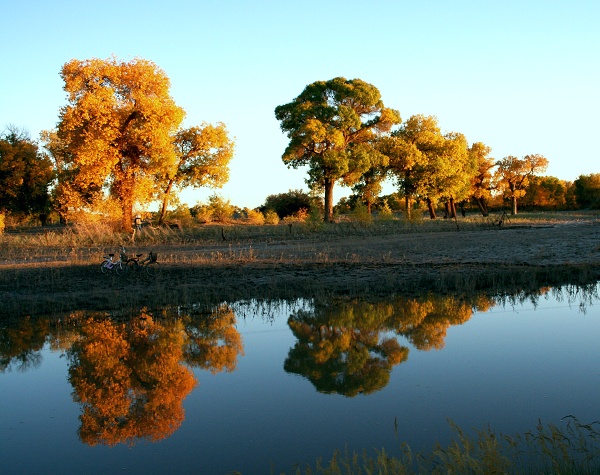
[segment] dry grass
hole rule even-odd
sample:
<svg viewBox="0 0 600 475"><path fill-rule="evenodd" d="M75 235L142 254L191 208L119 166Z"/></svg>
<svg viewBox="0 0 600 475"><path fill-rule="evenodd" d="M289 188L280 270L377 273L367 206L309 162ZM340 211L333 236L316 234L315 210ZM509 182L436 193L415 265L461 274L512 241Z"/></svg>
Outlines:
<svg viewBox="0 0 600 475"><path fill-rule="evenodd" d="M523 434L508 436L496 433L488 427L481 430L473 430L470 435L450 421L455 436L446 448L438 444L430 453L415 453L404 443L393 456L383 448L371 455L365 451L361 454L337 451L326 465L319 459L314 467L297 468L293 473L297 475L307 474L338 475L379 474L384 475L436 474L485 475L524 474L588 475L600 473L600 421L582 425L574 416L566 416L560 425L539 423L536 428Z"/></svg>
<svg viewBox="0 0 600 475"><path fill-rule="evenodd" d="M478 217L418 222L374 220L370 223L345 222L319 226L309 223L270 225L207 225L180 230L166 228L148 229L131 242L130 235L115 234L99 225L50 229L35 233L7 233L0 238L0 295L4 302L0 315L74 309L110 309L140 306L161 306L165 304L244 299L291 299L309 296L355 295L365 298L396 293L497 291L546 285L589 284L600 278L600 230L597 213L571 213L522 214L507 227L495 227ZM114 252L117 256L122 243L130 254L157 252L162 273L152 281L141 275L127 278L100 275L98 268L105 252Z"/></svg>

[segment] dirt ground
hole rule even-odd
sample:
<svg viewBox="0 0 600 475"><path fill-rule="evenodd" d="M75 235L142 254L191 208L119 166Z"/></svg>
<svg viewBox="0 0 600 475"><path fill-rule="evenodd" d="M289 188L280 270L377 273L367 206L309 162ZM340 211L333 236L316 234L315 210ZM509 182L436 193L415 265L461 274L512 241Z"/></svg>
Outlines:
<svg viewBox="0 0 600 475"><path fill-rule="evenodd" d="M185 305L245 299L353 296L367 299L393 294L414 294L424 292L464 292L483 291L493 293L568 284L590 284L600 280L600 222L590 221L541 226L516 226L488 229L340 237L323 239L244 241L191 245L166 245L157 248L161 270L158 277L101 275L97 263L83 263L81 258L72 260L67 253L46 263L11 260L0 261L0 293L3 303L0 315L10 316L80 310L123 310L143 306Z"/></svg>

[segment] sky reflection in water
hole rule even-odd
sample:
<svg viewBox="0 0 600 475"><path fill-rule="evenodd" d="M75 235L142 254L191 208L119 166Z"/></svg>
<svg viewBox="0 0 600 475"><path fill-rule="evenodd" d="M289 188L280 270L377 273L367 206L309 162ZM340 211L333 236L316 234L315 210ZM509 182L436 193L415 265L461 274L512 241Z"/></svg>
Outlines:
<svg viewBox="0 0 600 475"><path fill-rule="evenodd" d="M368 449L385 447L392 452L405 440L416 450L429 448L436 439L445 444L450 436L448 418L464 428L481 428L488 422L495 431L511 434L532 429L539 420L556 423L570 413L587 423L598 419L597 396L600 392L600 320L595 287L592 293L573 295L544 290L536 303L497 302L484 298L431 297L370 303L347 300L325 305L308 301L258 306L254 303L236 303L209 314L180 310L176 319L143 312L127 321L76 315L59 323L53 320L22 320L17 327L3 327L0 351L0 452L4 473L67 472L112 473L116 471L156 473L226 473L235 469L245 474L290 471L295 463L327 459L335 448Z"/></svg>

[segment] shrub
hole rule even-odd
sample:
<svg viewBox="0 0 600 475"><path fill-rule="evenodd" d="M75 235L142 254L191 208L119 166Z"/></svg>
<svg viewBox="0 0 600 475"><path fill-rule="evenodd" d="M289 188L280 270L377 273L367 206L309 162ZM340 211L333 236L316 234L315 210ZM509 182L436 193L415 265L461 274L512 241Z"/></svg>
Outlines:
<svg viewBox="0 0 600 475"><path fill-rule="evenodd" d="M372 222L372 217L367 208L361 201L357 201L355 205L354 209L351 214L351 218L353 221L365 224L368 224Z"/></svg>
<svg viewBox="0 0 600 475"><path fill-rule="evenodd" d="M266 199L264 205L260 208L264 213L267 209L274 210L278 215L282 219L288 216L292 216L297 213L302 209L310 209L313 199L310 195L300 190L290 190L289 192L273 195L269 195Z"/></svg>
<svg viewBox="0 0 600 475"><path fill-rule="evenodd" d="M309 215L309 211L308 208L302 208L296 212L291 215L287 216L283 219L283 222L287 224L292 223L301 223L306 221Z"/></svg>
<svg viewBox="0 0 600 475"><path fill-rule="evenodd" d="M264 214L264 222L265 224L276 225L279 223L280 219L277 213L273 210L266 210Z"/></svg>
<svg viewBox="0 0 600 475"><path fill-rule="evenodd" d="M387 200L384 200L383 204L377 215L377 219L380 221L390 221L394 219L394 215L391 209L388 204Z"/></svg>
<svg viewBox="0 0 600 475"><path fill-rule="evenodd" d="M247 217L247 221L249 224L260 225L265 224L265 216L260 211L246 208L244 211Z"/></svg>

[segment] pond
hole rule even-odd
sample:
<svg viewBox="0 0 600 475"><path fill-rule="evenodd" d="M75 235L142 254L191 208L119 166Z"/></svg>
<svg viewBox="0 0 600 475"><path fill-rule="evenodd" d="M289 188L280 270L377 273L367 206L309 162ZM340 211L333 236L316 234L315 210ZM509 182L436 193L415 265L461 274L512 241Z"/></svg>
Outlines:
<svg viewBox="0 0 600 475"><path fill-rule="evenodd" d="M83 312L37 319L24 318L3 324L0 342L0 455L3 473L144 473L244 474L289 473L321 458L326 462L336 449L358 451L386 448L393 455L405 441L415 451L431 449L436 441L447 445L453 434L449 420L465 429L486 427L505 434L529 431L540 421L557 423L570 414L585 422L598 421L600 385L600 317L597 286L585 289L570 287L541 289L535 294L498 297L438 295L393 298L369 302L344 299L323 303L309 299L290 302L232 302L213 309L169 307L156 312L144 310L130 317Z"/></svg>

